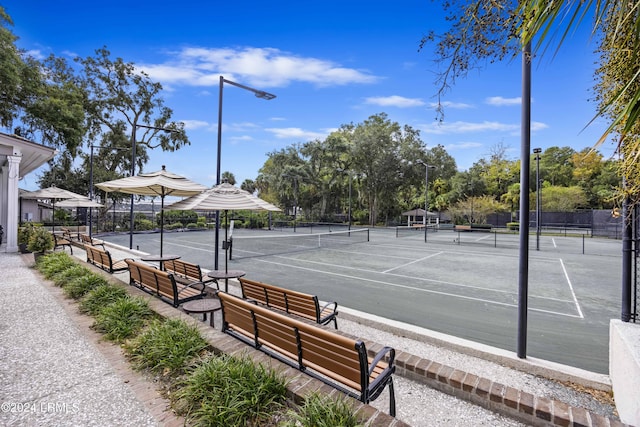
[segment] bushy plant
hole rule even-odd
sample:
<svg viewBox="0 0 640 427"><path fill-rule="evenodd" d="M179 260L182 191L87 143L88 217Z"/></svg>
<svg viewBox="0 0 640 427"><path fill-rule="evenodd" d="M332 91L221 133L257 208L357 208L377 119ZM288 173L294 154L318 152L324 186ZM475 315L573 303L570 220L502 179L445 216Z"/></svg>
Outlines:
<svg viewBox="0 0 640 427"><path fill-rule="evenodd" d="M63 286L63 290L66 296L73 299L79 299L93 289L108 284L105 278L96 273L89 272L89 273L72 279L65 285Z"/></svg>
<svg viewBox="0 0 640 427"><path fill-rule="evenodd" d="M43 274L45 278L50 279L57 273L65 270L76 264L74 260L65 252L50 253L43 257L37 265L37 269Z"/></svg>
<svg viewBox="0 0 640 427"><path fill-rule="evenodd" d="M188 361L199 355L208 345L207 341L202 338L195 326L189 325L184 321L179 319L168 319L163 321L157 320L153 322L143 332L128 343L125 348L130 357L135 368L140 370L147 369L156 374L171 376L183 370Z"/></svg>
<svg viewBox="0 0 640 427"><path fill-rule="evenodd" d="M363 426L362 422L354 413L354 408L349 404L345 398L333 399L328 396L313 393L305 399L304 403L297 412L292 410L288 412L289 420L281 424L281 427L332 427L336 426L347 427L352 427Z"/></svg>
<svg viewBox="0 0 640 427"><path fill-rule="evenodd" d="M165 226L166 231L167 230L172 230L185 228L181 222L174 222L176 223L169 224Z"/></svg>
<svg viewBox="0 0 640 427"><path fill-rule="evenodd" d="M88 292L82 299L79 304L79 310L84 313L94 316L98 315L103 309L116 301L127 297L128 295L127 291L120 287L107 284L96 287Z"/></svg>
<svg viewBox="0 0 640 427"><path fill-rule="evenodd" d="M283 376L246 357L239 358L227 355L212 357L196 367L183 381L182 386L175 394L175 406L179 413L185 414L189 422L195 425L241 426L258 425L283 408L286 396L286 382Z"/></svg>
<svg viewBox="0 0 640 427"><path fill-rule="evenodd" d="M152 221L147 219L136 219L135 222L135 230L144 231L153 230L154 226Z"/></svg>
<svg viewBox="0 0 640 427"><path fill-rule="evenodd" d="M89 270L85 267L75 263L71 265L64 269L59 271L52 275L51 279L54 283L55 286L62 287L68 284L68 283L76 278L90 274L91 274Z"/></svg>
<svg viewBox="0 0 640 427"><path fill-rule="evenodd" d="M126 297L117 300L109 305L104 307L97 315L93 326L95 330L104 334L106 339L111 341L120 342L132 337L140 331L153 314L146 301L139 297Z"/></svg>
<svg viewBox="0 0 640 427"><path fill-rule="evenodd" d="M198 224L196 223L188 223L186 227L188 229L194 229L198 228Z"/></svg>
<svg viewBox="0 0 640 427"><path fill-rule="evenodd" d="M33 233L35 229L35 225L31 222L26 222L23 226L19 227L18 232L18 244L23 244L27 245L29 242L30 238Z"/></svg>
<svg viewBox="0 0 640 427"><path fill-rule="evenodd" d="M54 239L51 233L43 227L34 227L33 233L30 235L27 248L32 252L43 253L49 251L53 249L55 244Z"/></svg>

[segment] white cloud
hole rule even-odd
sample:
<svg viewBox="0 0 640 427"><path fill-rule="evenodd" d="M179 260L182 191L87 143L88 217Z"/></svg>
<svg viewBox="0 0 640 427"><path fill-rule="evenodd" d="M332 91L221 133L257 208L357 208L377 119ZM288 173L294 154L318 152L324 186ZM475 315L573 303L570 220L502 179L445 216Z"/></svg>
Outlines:
<svg viewBox="0 0 640 427"><path fill-rule="evenodd" d="M180 120L180 122L184 123L185 129L188 130L192 130L206 128L210 126L209 122L198 120Z"/></svg>
<svg viewBox="0 0 640 427"><path fill-rule="evenodd" d="M376 82L379 78L366 71L343 67L331 61L316 58L299 56L273 48L261 48L245 47L236 49L222 48L189 47L175 53L171 61L161 64L147 64L140 67L152 77L152 79L171 84L181 84L193 86L218 86L219 76L223 74L228 81L240 80L249 85L261 87L283 87L295 82L311 83L317 86L331 86L351 84L367 84Z"/></svg>
<svg viewBox="0 0 640 427"><path fill-rule="evenodd" d="M464 150L482 147L482 144L478 142L459 142L457 143L453 143L445 145L445 149L448 151Z"/></svg>
<svg viewBox="0 0 640 427"><path fill-rule="evenodd" d="M421 131L431 134L455 134L477 132L493 131L512 132L520 129L520 124L509 124L497 122L483 121L485 122L471 122L457 121L455 122L438 122L422 126Z"/></svg>
<svg viewBox="0 0 640 427"><path fill-rule="evenodd" d="M400 96L394 95L395 96L381 97L369 97L365 99L365 103L369 104L387 107L391 106L392 107L404 108L417 107L425 105L424 101L418 98L408 98Z"/></svg>
<svg viewBox="0 0 640 427"><path fill-rule="evenodd" d="M521 128L520 123L512 124L491 121L477 122L471 122L457 121L455 122L434 122L430 124L421 126L420 130L425 133L430 134L436 134L440 135L487 132L505 132L514 135L520 134ZM543 122L531 122L531 132L547 129L548 125L544 123Z"/></svg>
<svg viewBox="0 0 640 427"><path fill-rule="evenodd" d="M440 103L440 106L446 109L465 109L474 108L474 106L470 104L457 102L446 101ZM438 108L438 103L430 103L429 106L434 109Z"/></svg>
<svg viewBox="0 0 640 427"><path fill-rule="evenodd" d="M511 98L506 98L498 96L493 96L495 97L490 97L485 99L485 103L489 105L496 106L520 106L522 101L521 97Z"/></svg>
<svg viewBox="0 0 640 427"><path fill-rule="evenodd" d="M272 133L276 138L283 139L298 139L307 141L310 140L326 138L327 134L323 133L308 131L304 130L300 128L268 128L264 130Z"/></svg>

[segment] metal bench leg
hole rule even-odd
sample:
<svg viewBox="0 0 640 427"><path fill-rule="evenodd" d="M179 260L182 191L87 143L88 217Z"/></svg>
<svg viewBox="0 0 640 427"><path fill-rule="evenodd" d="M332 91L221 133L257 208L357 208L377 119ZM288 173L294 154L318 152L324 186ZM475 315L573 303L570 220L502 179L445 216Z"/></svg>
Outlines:
<svg viewBox="0 0 640 427"><path fill-rule="evenodd" d="M388 387L389 387L390 406L390 410L389 414L393 417L395 417L396 413L395 395L393 382L393 378L390 378Z"/></svg>

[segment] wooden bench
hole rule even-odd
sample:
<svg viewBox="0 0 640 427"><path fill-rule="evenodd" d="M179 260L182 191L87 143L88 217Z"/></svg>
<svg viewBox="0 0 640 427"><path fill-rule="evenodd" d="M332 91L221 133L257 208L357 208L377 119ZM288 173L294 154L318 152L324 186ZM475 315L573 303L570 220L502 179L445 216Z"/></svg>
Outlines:
<svg viewBox="0 0 640 427"><path fill-rule="evenodd" d="M286 289L241 277L238 279L240 283L242 291L242 297L266 306L272 308L313 321L321 325L326 325L333 321L335 329L337 329L337 302L332 302L328 303L321 307L317 296Z"/></svg>
<svg viewBox="0 0 640 427"><path fill-rule="evenodd" d="M87 256L87 262L88 262L110 273L121 271L128 270L128 264L123 260L117 260L114 262L109 252L96 246L85 244L84 246Z"/></svg>
<svg viewBox="0 0 640 427"><path fill-rule="evenodd" d="M130 275L130 285L136 286L144 291L156 296L176 307L185 302L205 297L207 295L206 290L206 286L202 283L196 283L185 285L176 282L173 274L158 269L147 264L129 259L125 259L129 269Z"/></svg>
<svg viewBox="0 0 640 427"><path fill-rule="evenodd" d="M181 284L186 285L197 283L202 283L206 284L214 282L218 282L214 279L203 276L202 271L199 265L184 261L179 259L169 260L163 262L164 270L174 275L174 279Z"/></svg>
<svg viewBox="0 0 640 427"><path fill-rule="evenodd" d="M375 400L388 384L390 401L390 415L395 417L395 399L392 375L395 371L395 349L386 346L372 358L368 357L365 344L361 341L345 337L335 332L289 317L218 290L217 295L221 301L222 311L222 331L313 377L318 379L365 403Z"/></svg>
<svg viewBox="0 0 640 427"><path fill-rule="evenodd" d="M94 239L88 235L86 234L80 234L80 240L82 244L94 246L102 246L103 250L105 250L104 242L102 240Z"/></svg>
<svg viewBox="0 0 640 427"><path fill-rule="evenodd" d="M60 229L64 238L70 241L78 240L79 241L80 240L78 236L81 233L76 232L72 232L69 228L64 227L60 227ZM75 233L75 237L74 239L74 235Z"/></svg>
<svg viewBox="0 0 640 427"><path fill-rule="evenodd" d="M58 248L60 248L64 249L65 246L69 247L71 254L73 254L73 247L71 241L55 233L52 233L54 240L54 250Z"/></svg>

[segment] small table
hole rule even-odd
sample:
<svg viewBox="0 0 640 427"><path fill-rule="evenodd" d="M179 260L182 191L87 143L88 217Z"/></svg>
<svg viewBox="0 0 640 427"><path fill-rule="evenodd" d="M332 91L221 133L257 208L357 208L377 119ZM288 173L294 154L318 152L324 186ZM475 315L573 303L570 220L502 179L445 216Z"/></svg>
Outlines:
<svg viewBox="0 0 640 427"><path fill-rule="evenodd" d="M182 257L178 255L148 255L140 258L142 261L149 262L159 262L160 270L164 270L164 262L179 259Z"/></svg>
<svg viewBox="0 0 640 427"><path fill-rule="evenodd" d="M221 270L215 270L207 272L207 276L215 279L218 290L219 288L218 280L223 279L225 280L225 292L228 292L228 279L232 278L236 278L243 277L246 273L240 270L227 270L229 271Z"/></svg>
<svg viewBox="0 0 640 427"><path fill-rule="evenodd" d="M210 313L210 326L215 328L214 319L214 312L222 309L219 299L205 298L203 299L194 300L184 303L181 308L188 314L192 313L203 314L203 321L205 321L208 313Z"/></svg>

